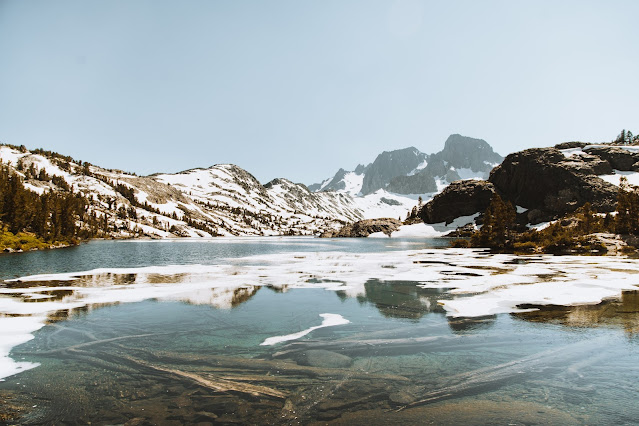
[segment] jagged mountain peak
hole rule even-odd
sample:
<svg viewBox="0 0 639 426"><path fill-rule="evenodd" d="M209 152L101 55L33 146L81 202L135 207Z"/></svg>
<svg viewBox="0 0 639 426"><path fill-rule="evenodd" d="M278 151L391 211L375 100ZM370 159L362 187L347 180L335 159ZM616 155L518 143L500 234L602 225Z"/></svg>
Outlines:
<svg viewBox="0 0 639 426"><path fill-rule="evenodd" d="M374 162L366 166L360 165L352 172L341 169L331 178L327 179L321 184L316 184L309 187L312 191L333 191L348 192L352 195L366 195L382 189L399 194L417 194L422 195L435 193L442 190L447 184L455 180L474 178L485 179L492 168L503 160L485 140L463 136L459 134L452 134L446 139L443 150L429 156L413 146L396 150L384 151L377 156ZM356 175L361 181L361 186L348 185L347 181L353 182ZM349 192L348 187L353 188Z"/></svg>
<svg viewBox="0 0 639 426"><path fill-rule="evenodd" d="M487 172L502 161L503 157L493 151L492 147L484 140L470 137L463 136L459 134L451 134L444 143L444 149L435 155L439 156L443 161L446 161L456 168L465 168L470 169L475 172Z"/></svg>

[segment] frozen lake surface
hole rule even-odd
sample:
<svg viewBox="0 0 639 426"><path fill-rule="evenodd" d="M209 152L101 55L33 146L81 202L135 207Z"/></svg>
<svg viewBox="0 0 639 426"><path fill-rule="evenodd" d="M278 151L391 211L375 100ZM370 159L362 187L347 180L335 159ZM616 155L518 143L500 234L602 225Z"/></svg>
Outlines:
<svg viewBox="0 0 639 426"><path fill-rule="evenodd" d="M639 261L621 257L570 257L491 255L478 250L449 249L445 240L389 239L221 238L209 240L146 241L97 241L70 249L0 256L0 370L0 420L18 417L20 423L97 423L176 424L205 422L386 424L390 423L551 424L633 423L639 414L636 404L639 316Z"/></svg>

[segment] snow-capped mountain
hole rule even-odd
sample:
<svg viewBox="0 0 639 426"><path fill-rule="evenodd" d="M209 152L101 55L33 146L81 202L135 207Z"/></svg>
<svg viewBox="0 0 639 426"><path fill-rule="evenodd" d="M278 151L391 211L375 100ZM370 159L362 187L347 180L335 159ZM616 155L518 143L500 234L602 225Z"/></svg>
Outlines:
<svg viewBox="0 0 639 426"><path fill-rule="evenodd" d="M181 236L202 237L221 235L313 235L365 217L362 207L367 204L356 203L350 195L339 193L311 193L304 185L296 184L285 179L277 179L263 186L251 174L234 165L218 165L205 169L195 169L173 174L159 174L145 177L75 161L69 157L41 150L31 152L23 148L0 146L0 160L22 176L27 189L41 194L47 191L63 190L67 186L74 192L82 194L90 200L89 211L103 222L111 235L120 237L142 235L161 237ZM42 170L48 179L38 178Z"/></svg>
<svg viewBox="0 0 639 426"><path fill-rule="evenodd" d="M462 179L486 179L491 169L502 161L503 157L493 151L489 144L483 140L453 134L446 140L443 151L429 155L413 147L382 153L378 155L374 162L366 166L360 165L353 171L340 170L332 177L319 184L308 186L313 191L331 191L347 193L356 196L366 196L381 190L391 194L413 195L411 199L419 195L427 197L439 192L451 182Z"/></svg>

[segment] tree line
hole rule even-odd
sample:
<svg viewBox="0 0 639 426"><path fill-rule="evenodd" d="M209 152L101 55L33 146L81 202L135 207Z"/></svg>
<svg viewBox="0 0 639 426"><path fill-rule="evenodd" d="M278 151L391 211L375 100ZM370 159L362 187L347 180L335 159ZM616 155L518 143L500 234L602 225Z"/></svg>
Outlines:
<svg viewBox="0 0 639 426"><path fill-rule="evenodd" d="M49 243L63 242L68 243L75 243L80 239L88 238L93 236L95 227L90 226L90 222L98 220L94 217L88 214L88 201L82 195L73 193L68 186L64 189L56 191L46 191L42 194L35 193L25 188L23 178L18 174L11 170L9 166L0 162L0 231L16 234L20 232L28 232ZM41 176L45 181L48 176Z"/></svg>

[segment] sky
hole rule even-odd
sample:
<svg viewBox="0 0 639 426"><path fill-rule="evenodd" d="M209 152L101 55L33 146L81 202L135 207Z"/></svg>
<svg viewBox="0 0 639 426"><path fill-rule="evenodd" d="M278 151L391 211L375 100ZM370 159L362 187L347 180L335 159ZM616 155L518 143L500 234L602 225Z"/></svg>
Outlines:
<svg viewBox="0 0 639 426"><path fill-rule="evenodd" d="M264 183L279 176L310 185L334 174L338 168L353 169L358 163L371 163L380 152L414 146L427 154L441 150L448 135L455 133L487 140L501 155L530 147L549 146L565 141L609 141L624 128L639 134L639 1L541 0L529 1L309 0L186 0L182 1L142 0L0 0L0 142L56 151L100 166L147 174L232 163L246 169Z"/></svg>

